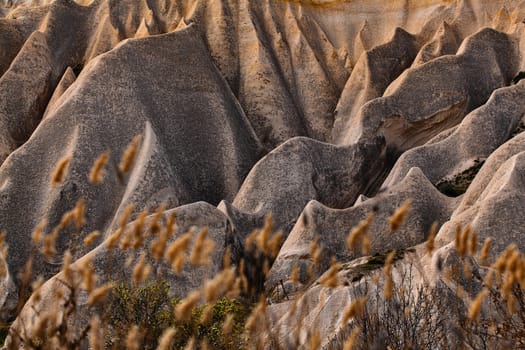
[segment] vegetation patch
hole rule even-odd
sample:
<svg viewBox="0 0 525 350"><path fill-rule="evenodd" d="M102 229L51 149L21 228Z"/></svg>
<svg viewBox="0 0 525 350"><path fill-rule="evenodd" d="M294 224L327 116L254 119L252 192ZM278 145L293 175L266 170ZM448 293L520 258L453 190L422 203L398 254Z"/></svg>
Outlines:
<svg viewBox="0 0 525 350"><path fill-rule="evenodd" d="M170 298L169 294L170 286L166 281L151 281L139 287L123 283L114 288L108 305L109 325L109 331L106 337L106 348L115 348L125 340L129 330L133 325L138 325L141 332L142 343L143 349L157 349L158 341L164 330L171 327L176 331L171 344L171 349L183 349L192 337L198 344L205 340L212 349L236 349L243 348L243 341L244 323L252 310L238 300L225 298L218 300L214 305L203 305L193 308L188 318L184 321L175 319L174 308L183 300L179 298ZM226 333L223 326L227 318L231 318L231 328Z"/></svg>
<svg viewBox="0 0 525 350"><path fill-rule="evenodd" d="M451 179L445 179L438 182L436 186L440 192L448 196L453 197L457 197L465 193L468 188L484 163L484 160L475 160L475 164L471 167L456 175Z"/></svg>
<svg viewBox="0 0 525 350"><path fill-rule="evenodd" d="M0 346L3 346L5 342L5 340L8 334L9 328L9 326L0 326Z"/></svg>
<svg viewBox="0 0 525 350"><path fill-rule="evenodd" d="M382 254L379 253L369 257L364 263L355 265L350 263L343 264L341 270L345 272L345 274L347 281L355 282L359 280L371 272L384 267L386 262L387 257L389 252ZM395 252L393 262L402 259L405 253L405 250L400 250Z"/></svg>

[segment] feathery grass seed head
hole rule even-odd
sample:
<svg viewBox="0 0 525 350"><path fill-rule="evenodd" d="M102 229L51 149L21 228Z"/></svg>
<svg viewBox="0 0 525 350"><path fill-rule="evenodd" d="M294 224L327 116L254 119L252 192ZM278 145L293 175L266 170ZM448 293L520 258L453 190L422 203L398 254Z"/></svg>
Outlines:
<svg viewBox="0 0 525 350"><path fill-rule="evenodd" d="M367 296L363 296L365 297L356 298L349 307L347 307L343 314L342 323L344 325L346 325L350 319L358 317L360 317L364 312L367 300Z"/></svg>
<svg viewBox="0 0 525 350"><path fill-rule="evenodd" d="M106 243L107 243L108 249L110 249L110 250L116 247L117 244L120 240L122 236L123 231L123 227L119 227L110 235Z"/></svg>
<svg viewBox="0 0 525 350"><path fill-rule="evenodd" d="M351 250L355 250L359 244L362 244L364 238L368 236L370 226L374 217L374 213L370 212L365 219L361 220L357 226L352 229L347 237L346 242L347 247Z"/></svg>
<svg viewBox="0 0 525 350"><path fill-rule="evenodd" d="M72 216L75 222L76 229L80 229L83 225L84 226L86 221L85 218L85 202L83 198L80 198L77 202L77 203L75 207L72 211Z"/></svg>
<svg viewBox="0 0 525 350"><path fill-rule="evenodd" d="M434 222L431 227L429 233L428 238L426 242L426 246L427 254L432 255L433 252L435 248L435 236L437 232L438 225L437 222Z"/></svg>
<svg viewBox="0 0 525 350"><path fill-rule="evenodd" d="M92 257L88 256L83 259L82 259L80 264L79 269L81 273L83 282L83 287L89 292L90 292L94 289L97 278L97 276L93 268L93 262Z"/></svg>
<svg viewBox="0 0 525 350"><path fill-rule="evenodd" d="M95 305L101 303L106 297L113 287L113 283L107 283L91 291L88 297L88 301L87 301L89 305Z"/></svg>
<svg viewBox="0 0 525 350"><path fill-rule="evenodd" d="M159 339L157 350L167 350L171 349L171 344L176 334L176 330L171 327L164 330L160 338Z"/></svg>
<svg viewBox="0 0 525 350"><path fill-rule="evenodd" d="M123 210L119 220L119 225L122 229L123 228L128 224L129 219L135 208L135 206L134 205L130 203Z"/></svg>
<svg viewBox="0 0 525 350"><path fill-rule="evenodd" d="M394 213L390 218L389 220L390 230L393 231L397 231L402 224L403 224L408 213L410 207L413 201L412 198L408 198Z"/></svg>
<svg viewBox="0 0 525 350"><path fill-rule="evenodd" d="M67 175L69 169L69 165L71 160L71 156L66 156L59 160L51 176L51 182L53 187L58 187L64 180Z"/></svg>
<svg viewBox="0 0 525 350"><path fill-rule="evenodd" d="M299 282L299 266L297 262L296 264L294 264L292 271L290 275L290 279L296 286Z"/></svg>
<svg viewBox="0 0 525 350"><path fill-rule="evenodd" d="M63 263L61 273L62 271L64 281L70 285L74 284L73 283L73 272L71 268L72 258L71 254L69 250L67 250L64 254L63 259Z"/></svg>
<svg viewBox="0 0 525 350"><path fill-rule="evenodd" d="M476 297L471 304L468 313L468 319L471 321L477 321L479 318L482 303L488 294L488 291L484 288Z"/></svg>
<svg viewBox="0 0 525 350"><path fill-rule="evenodd" d="M141 345L140 334L140 329L138 325L133 325L129 331L127 335L125 345L126 343L126 349L129 350L139 350L142 344Z"/></svg>
<svg viewBox="0 0 525 350"><path fill-rule="evenodd" d="M101 235L100 231L94 231L84 238L83 243L85 247L88 247L94 243L97 238L101 236Z"/></svg>
<svg viewBox="0 0 525 350"><path fill-rule="evenodd" d="M234 315L230 313L225 318L222 327L222 331L224 335L228 335L231 334L233 328L234 322Z"/></svg>
<svg viewBox="0 0 525 350"><path fill-rule="evenodd" d="M182 270L180 265L184 263L186 253L189 247L194 232L190 230L176 239L173 243L170 244L166 252L166 257L167 261L171 264L175 271L179 273Z"/></svg>
<svg viewBox="0 0 525 350"><path fill-rule="evenodd" d="M321 345L321 341L318 330L316 329L315 328L312 335L311 333L309 344L309 349L311 350L315 350L319 349L320 345Z"/></svg>
<svg viewBox="0 0 525 350"><path fill-rule="evenodd" d="M109 151L105 151L96 159L90 171L90 173L88 179L91 184L97 185L103 182L104 177L106 172L105 172L104 168L107 163L109 159L110 154Z"/></svg>
<svg viewBox="0 0 525 350"><path fill-rule="evenodd" d="M154 235L160 232L161 227L159 223L161 219L162 215L166 210L166 204L162 203L157 209L154 214L149 224L149 228L150 234Z"/></svg>
<svg viewBox="0 0 525 350"><path fill-rule="evenodd" d="M483 264L484 263L487 261L487 260L489 256L492 239L489 237L485 239L485 240L480 253L480 258Z"/></svg>
<svg viewBox="0 0 525 350"><path fill-rule="evenodd" d="M133 283L137 285L138 284L142 282L148 278L151 272L152 266L145 262L145 257L146 259L145 253L142 253L139 258L133 269L132 273L132 277Z"/></svg>
<svg viewBox="0 0 525 350"><path fill-rule="evenodd" d="M355 327L352 331L350 335L346 340L343 345L343 350L354 350L357 345L359 336L360 336L362 331L360 327Z"/></svg>
<svg viewBox="0 0 525 350"><path fill-rule="evenodd" d="M41 242L44 235L44 230L47 225L47 219L43 218L35 228L32 233L32 242L35 244L37 244Z"/></svg>
<svg viewBox="0 0 525 350"><path fill-rule="evenodd" d="M208 228L204 227L198 234L195 240L190 256L190 263L194 266L208 266L211 262L210 256L215 248L216 243L212 240L207 238Z"/></svg>
<svg viewBox="0 0 525 350"><path fill-rule="evenodd" d="M318 239L315 240L310 243L309 254L310 257L313 261L315 265L318 265L319 264L321 259L322 249L319 245L318 243Z"/></svg>
<svg viewBox="0 0 525 350"><path fill-rule="evenodd" d="M341 265L333 260L329 269L319 280L319 284L323 285L330 288L334 288L338 286L339 282L338 273L341 267Z"/></svg>
<svg viewBox="0 0 525 350"><path fill-rule="evenodd" d="M102 333L101 321L98 315L93 315L90 320L90 327L88 336L89 344L89 348L93 350L104 350L104 343L103 341L104 337Z"/></svg>
<svg viewBox="0 0 525 350"><path fill-rule="evenodd" d="M470 249L470 255L473 256L477 253L478 243L478 235L474 232L473 232L470 238L469 251Z"/></svg>
<svg viewBox="0 0 525 350"><path fill-rule="evenodd" d="M183 321L188 320L191 316L191 312L197 305L201 298L200 291L191 291L181 302L177 304L174 311L176 319Z"/></svg>
<svg viewBox="0 0 525 350"><path fill-rule="evenodd" d="M119 165L119 171L121 175L123 175L130 171L134 163L138 150L138 148L142 139L142 137L140 134L135 136L131 142L127 147L124 152Z"/></svg>

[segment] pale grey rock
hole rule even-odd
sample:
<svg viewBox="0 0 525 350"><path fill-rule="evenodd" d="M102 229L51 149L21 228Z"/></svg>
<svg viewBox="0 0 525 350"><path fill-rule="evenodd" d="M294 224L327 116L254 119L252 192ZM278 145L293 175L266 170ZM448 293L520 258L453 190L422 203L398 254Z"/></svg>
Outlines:
<svg viewBox="0 0 525 350"><path fill-rule="evenodd" d="M251 233L263 227L265 223L266 218L269 213L260 212L256 213L248 213L238 209L229 202L224 200L219 203L220 204L216 207L227 216L231 226L231 230L226 238L226 242L230 249L231 258L234 263L237 263L246 256L245 245L247 236ZM281 219L279 215L277 219Z"/></svg>
<svg viewBox="0 0 525 350"><path fill-rule="evenodd" d="M440 225L447 221L454 207L454 201L439 193L418 168L413 168L402 182L375 197L353 207L342 210L331 209L313 200L305 208L283 246L272 267L265 283L266 292L277 300L284 298L281 281L284 283L285 292L291 294L304 289L329 267L332 256L337 261L346 262L362 256L360 247L353 252L345 244L351 229L355 227L371 213L374 212L374 218L370 227L370 254L385 253L391 250L402 250L425 241L431 226L435 222ZM392 232L389 227L389 217L407 198L412 198L413 202L405 221L398 231ZM310 244L317 240L322 251L321 260L316 266L310 255ZM296 286L289 279L295 265L299 265L300 277L300 284ZM309 278L307 272L311 268L313 273Z"/></svg>
<svg viewBox="0 0 525 350"><path fill-rule="evenodd" d="M28 39L6 73L0 79L0 123L2 131L0 135L0 161L5 160L9 154L24 142L38 124L54 87L52 83L53 75L53 67L52 54L45 35L39 32L35 32ZM13 91L19 92L13 96Z"/></svg>
<svg viewBox="0 0 525 350"><path fill-rule="evenodd" d="M493 90L508 84L518 69L518 52L512 38L506 34L489 29L483 29L465 40L455 56L443 56L427 63L407 70L387 88L383 97L370 101L361 108L357 118L341 131L343 136L339 140L343 143L352 143L379 135L384 135L388 146L394 152L401 152L424 143L442 131L458 124L467 113L486 102Z"/></svg>
<svg viewBox="0 0 525 350"><path fill-rule="evenodd" d="M491 180L487 182L483 189L480 193L478 188L471 189L479 194L474 203L467 208L461 207L462 212L453 215L452 219L443 226L437 235L437 239L440 244L446 244L454 239L456 228L459 226L464 227L469 224L472 230L478 235L478 239L482 242L487 238L492 238L490 262L508 246L513 243L522 251L525 246L522 231L525 220L521 214L523 210L524 196L525 152L520 152L503 162L496 171L489 175Z"/></svg>
<svg viewBox="0 0 525 350"><path fill-rule="evenodd" d="M8 21L1 18L5 15L0 14L0 47L2 47L2 51L0 53L0 77L4 74L24 43L27 38L23 34L19 27L15 23L14 21Z"/></svg>
<svg viewBox="0 0 525 350"><path fill-rule="evenodd" d="M264 1L250 3L250 10L258 14L263 31L269 39L267 43L271 47L276 66L284 80L284 85L290 93L292 104L297 107L298 116L305 128L305 136L326 142L330 141L331 132L333 124L333 111L337 104L344 83L349 75L344 66L344 57L340 57L313 21L305 21L298 7L290 2L278 2L271 6L267 6ZM316 37L320 38L317 43L312 40ZM282 113L277 110L270 114Z"/></svg>
<svg viewBox="0 0 525 350"><path fill-rule="evenodd" d="M432 255L428 254L425 244L421 244L395 257L391 269L391 273L394 291L392 299L386 301L384 292L385 286L384 261L385 256L367 256L350 261L343 262L337 273L338 287L332 288L321 284L319 279L301 294L268 306L272 334L277 334L274 338L285 349L301 348L308 349L309 337L314 331L319 334L321 349L329 349L340 348L355 326L352 319L343 325L343 316L350 305L359 297L367 296L367 317L372 320L379 316L391 331L401 331L407 337L418 337L420 333L412 334L409 330L417 330L412 321L420 322L424 319L429 322L425 315L431 315L432 319L442 323L432 331L441 333L432 335L443 337L441 345L450 348L465 346L467 340L456 330L461 329L462 323L472 301L482 288L482 269L472 259L460 257L455 249L449 245L438 250ZM436 270L438 258L442 269L454 268L462 271L465 259L472 265L472 278L468 279L461 275L446 278L444 272ZM494 305L483 305L482 314L494 318ZM381 332L388 330L380 328L378 334L374 333L375 341L381 341ZM390 318L385 320L385 308L390 308ZM426 338L416 340L421 345L430 340ZM406 314L410 319L395 318ZM398 309L402 305L404 314ZM421 289L426 296L419 294ZM398 320L393 324L387 321ZM297 333L298 324L301 328ZM399 328L405 326L410 329Z"/></svg>
<svg viewBox="0 0 525 350"><path fill-rule="evenodd" d="M437 143L445 139L455 132L455 131L458 127L458 125L455 126L450 128L443 131L439 133L435 136L425 143L425 145L429 145L432 144Z"/></svg>
<svg viewBox="0 0 525 350"><path fill-rule="evenodd" d="M6 159L7 155L26 142L42 118L48 103L67 66L76 66L85 49L87 43L86 33L83 29L88 26L94 7L87 7L81 6L72 1L56 0L52 4L40 7L33 13L27 10L30 14L29 18L25 18L26 11L14 12L10 14L11 18L23 17L20 31L34 27L32 32L11 63L8 70L0 77L0 124L2 130L0 134L0 162ZM63 32L70 33L66 37L62 37Z"/></svg>
<svg viewBox="0 0 525 350"><path fill-rule="evenodd" d="M509 138L511 134L517 127L523 116L525 109L525 84L522 82L517 85L501 88L494 91L487 103L467 115L455 130L449 135L443 134L443 139L439 141L435 139L430 143L408 150L398 160L383 185L384 188L390 187L401 181L412 167L419 167L433 184L437 185L440 180L450 179L474 166L476 161L483 161L497 148Z"/></svg>
<svg viewBox="0 0 525 350"><path fill-rule="evenodd" d="M413 66L423 64L444 55L451 55L455 54L461 42L453 27L446 22L443 22L433 39L422 47L413 62Z"/></svg>
<svg viewBox="0 0 525 350"><path fill-rule="evenodd" d="M505 1L467 0L444 4L441 0L418 2L370 0L332 1L317 7L294 1L255 1L107 0L83 1L58 0L24 5L0 13L0 29L0 106L15 102L1 116L0 133L5 161L0 170L0 229L6 231L9 246L8 275L0 283L0 319L11 320L19 292L18 273L31 254L30 233L43 217L49 219L48 232L81 196L86 200L88 222L81 230L66 229L57 241L58 256L48 261L35 257L36 272L51 280L45 285L46 297L42 303L28 304L18 322L35 316L31 307L51 307L48 301L58 282L62 251L70 249L78 264L94 256L102 278L129 278L129 271L121 267L129 256L136 262L138 251L109 256L103 245L127 204L135 203L134 217L143 209L153 210L162 202L180 213L183 227L209 225L220 249L212 267L203 274L186 270L171 290L182 295L217 268L225 245L233 248L234 258L243 258L244 236L262 224L267 213L273 211L276 227L299 237L303 253L317 234L324 234L322 243L346 261L359 256L345 251L341 240L375 203L379 209L372 248L414 250L409 246L422 241L436 214L443 223L460 200L464 201L440 234L444 266L457 260L449 241L455 225L475 218L483 235L493 235L498 226L503 230L501 245L519 237L522 167L502 163L521 151L521 135L489 157L468 192L460 199L445 198L436 191L420 170L402 171L397 184L376 195L377 189L396 159L405 150L425 143L437 146L460 133L462 117L485 102L494 89L507 85L523 66L523 3L499 10ZM364 279L347 269L339 275L349 286L330 291L314 282L306 291L309 307L304 324L318 325L324 347L335 346L333 340L345 334L337 323L346 304L352 301L348 291ZM415 198L413 222L396 234L387 233L388 216L409 194ZM123 150L135 134L142 134L134 168L125 177L115 171ZM112 152L104 184L95 187L87 183L87 175L96 157L108 148ZM483 128L473 122L471 129L495 142L479 146L487 156L506 136L509 123ZM49 178L58 160L73 155L68 175L60 187L51 188ZM298 320L286 314L289 303L274 305L284 341ZM419 284L436 265L419 245L415 249ZM94 228L103 231L93 250L78 243ZM274 282L289 275L279 257L272 276ZM344 262L345 269L372 262L373 256ZM458 143L456 164L471 164ZM513 120L522 103L503 111ZM169 266L154 265L160 276L169 276ZM489 103L484 108L495 116L500 111ZM275 150L251 169L265 151ZM334 134L337 145L326 144ZM414 187L395 193L404 184ZM409 264L405 255L397 264ZM306 326L301 335L303 344L307 335ZM336 106L339 121L333 125ZM322 261L326 269L330 254ZM455 295L444 298L453 303Z"/></svg>
<svg viewBox="0 0 525 350"><path fill-rule="evenodd" d="M369 198L362 194L360 194L356 200L354 204L354 206L361 204L367 200L369 199Z"/></svg>
<svg viewBox="0 0 525 350"><path fill-rule="evenodd" d="M207 238L215 242L215 249L210 257L210 264L206 266L191 266L188 252L183 270L179 273L175 272L166 260L156 261L151 255L149 247L154 238L150 236L142 247L136 250L132 249L122 250L118 248L108 248L107 241L101 244L71 265L76 286L74 297L75 312L68 316L65 311L66 308L63 301L71 295L69 289L64 287L64 276L62 272L47 281L39 290L40 299L35 298L29 299L13 324L13 328L19 336L12 336L7 339L5 347L10 348L21 347L21 339L31 339L35 327L38 322L38 317L52 305L56 308L56 313L62 317L68 317L68 323L73 326L73 335L78 336L88 323L93 308L88 305L87 297L89 293L81 283L82 279L78 271L88 261L92 261L97 278L97 286L115 282L132 284L132 268L137 262L141 254L146 254L146 263L151 264L151 274L148 280L157 280L166 281L170 286L169 290L171 298L183 298L191 291L200 289L205 281L212 278L221 270L225 245L224 239L229 228L227 218L213 206L203 202L195 202L164 213L160 221L164 221L171 215L176 215L177 229L168 244L188 231L193 231L193 237L188 251L192 250L197 235L201 229L208 228ZM63 300L56 301L56 292L58 288L65 288L65 295ZM126 228L124 234L133 231L135 223L131 222Z"/></svg>
<svg viewBox="0 0 525 350"><path fill-rule="evenodd" d="M369 312L373 312L371 316L379 316L378 312L382 312L387 302L384 297L385 276L383 272L384 262L378 262L377 256L368 256L343 263L337 274L339 284L335 289L320 284L318 280L294 300L284 300L268 307L272 331L280 345L286 349L307 349L309 338L312 332L317 332L321 341L320 349L329 349L340 348L354 327L351 319L347 324L342 324L343 316L346 310L356 299L366 294L368 298ZM431 280L432 276L428 271L431 258L426 255L425 248L421 246L417 246L412 250L395 259L392 268L392 276L395 287L398 291L404 289L406 293L406 300L417 297L417 289L422 285L442 300L436 300L436 304L441 306L439 316L447 320L444 331L448 333L449 347L458 347L452 330L461 312L466 312L465 302L457 297L454 291L455 284L446 285L442 280ZM429 305L419 305L413 301L409 305L418 308L417 312L424 312ZM296 307L291 307L291 303L296 303ZM302 328L297 332L298 324ZM396 329L396 325L392 325L392 329Z"/></svg>
<svg viewBox="0 0 525 350"><path fill-rule="evenodd" d="M469 189L463 197L458 207L454 212L453 217L461 213L473 205L478 200L490 181L493 179L494 174L505 161L517 154L525 151L525 133L520 133L495 150L487 159L469 187Z"/></svg>
<svg viewBox="0 0 525 350"><path fill-rule="evenodd" d="M417 53L418 48L416 38L412 35L400 28L396 28L390 40L384 44L365 52L360 58L356 64L349 79L348 79L337 106L332 138L334 143L341 143L345 138L346 131L355 122L358 112L365 103L375 98L381 97L390 83L395 79L406 69L411 65L413 60Z"/></svg>
<svg viewBox="0 0 525 350"><path fill-rule="evenodd" d="M192 27L165 35L125 41L117 48L90 62L79 77L56 102L56 107L38 127L28 142L9 156L0 169L2 210L0 214L1 229L7 232L6 241L12 252L7 259L8 277L17 287L18 273L32 253L31 232L44 217L48 222L45 232L49 232L58 223L65 212L73 208L79 198L85 198L87 223L81 230L68 229L60 234L57 243L58 257L68 248L76 259L86 254L90 249L77 244L93 230L107 231L117 225L119 214L127 204L134 203L136 213L144 209L154 210L162 201L170 207L202 200L217 204L222 198L232 200L244 178L261 153L261 147L242 111L227 85L206 54L206 48ZM127 176L118 176L116 170L125 147L137 133L142 135L134 166ZM88 175L94 161L104 150L111 151L105 182L97 187L88 183ZM72 156L68 176L58 188L51 188L50 178L58 161L65 156ZM56 273L60 267L55 260L45 261L37 256L35 260L35 276L41 274L47 279Z"/></svg>
<svg viewBox="0 0 525 350"><path fill-rule="evenodd" d="M42 118L43 119L49 114L57 107L56 104L59 99L69 87L73 84L76 79L76 76L73 70L68 66L63 75L55 89L48 103Z"/></svg>
<svg viewBox="0 0 525 350"><path fill-rule="evenodd" d="M311 200L316 200L328 206L336 208L344 208L353 204L359 194L364 193L373 186L385 167L384 144L382 139L376 139L371 142L349 146L337 146L305 138L293 138L271 152L263 158L253 167L236 196L232 204L237 210L260 217L271 213L277 230L282 230L286 236L306 204ZM239 232L241 238L250 232Z"/></svg>

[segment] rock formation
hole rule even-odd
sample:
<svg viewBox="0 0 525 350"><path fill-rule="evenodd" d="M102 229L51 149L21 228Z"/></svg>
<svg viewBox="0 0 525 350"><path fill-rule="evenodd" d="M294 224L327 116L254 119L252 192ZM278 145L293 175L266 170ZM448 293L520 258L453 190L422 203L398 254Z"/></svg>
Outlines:
<svg viewBox="0 0 525 350"><path fill-rule="evenodd" d="M302 332L296 345L290 337L299 317L288 309L295 298L304 300L304 328L319 324L320 348L337 347L338 339L347 335L342 310L358 297L352 292L373 280L373 271L382 268L389 251L398 251L391 271L400 284L405 270L414 267L413 286L428 285L445 300L460 304L473 299L483 283L446 280L440 273L465 258L454 249L462 228L469 227L479 240L492 238L492 255L488 262L476 255L469 259L474 275L481 276L510 243L524 250L525 174L525 83L519 80L525 67L525 3L520 1L458 0L454 1L310 0L90 0L56 0L52 1L3 1L0 7L0 225L8 251L0 287L0 320L15 323L5 346L13 348L25 337L31 338L39 316L64 278L64 253L71 254L73 269L92 261L100 283L132 279L128 266L146 255L155 238L147 236L137 249L113 250L115 234L140 234L151 220L167 223L173 214L178 224L165 244L171 244L189 231L193 242L204 227L215 249L208 267L186 265L176 274L166 262L149 259L155 275L169 282L172 296L183 297L224 268L226 254L233 267L259 263L244 245L271 213L275 231L281 231L282 244L260 274L261 292L270 302L271 324L282 337L280 347L306 346L308 332ZM369 251L351 250L347 245L348 233L369 219ZM412 203L401 227L392 229L391 216L407 199ZM340 285L329 289L322 283L338 260ZM102 183L89 178L97 159L106 153ZM37 295L28 296L26 288L40 276L45 282ZM425 242L435 234L435 254L427 254ZM81 307L75 323L86 323L90 315ZM321 252L318 261L312 255L313 241ZM29 262L33 275L23 278ZM460 283L466 294L453 291ZM53 254L40 254L41 249L51 249Z"/></svg>

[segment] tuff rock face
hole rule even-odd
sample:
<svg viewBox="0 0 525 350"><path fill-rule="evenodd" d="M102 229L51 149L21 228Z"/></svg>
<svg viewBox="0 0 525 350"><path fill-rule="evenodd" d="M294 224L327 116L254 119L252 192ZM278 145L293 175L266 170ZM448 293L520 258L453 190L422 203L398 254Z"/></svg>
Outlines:
<svg viewBox="0 0 525 350"><path fill-rule="evenodd" d="M510 0L404 1L359 0L294 1L280 0L107 0L3 1L0 9L0 225L8 250L4 276L0 284L0 320L13 323L19 335L30 338L32 326L64 277L61 271L63 252L70 251L75 267L92 260L101 282L132 278L126 266L148 252L146 247L111 253L111 241L131 203L133 207L125 230L133 230L138 220L152 220L156 208L164 202L163 221L175 214L178 224L170 243L189 230L195 234L205 227L216 248L207 269L185 265L178 275L165 263L152 260L154 274L169 281L173 295L182 297L222 269L224 252L230 252L233 265L250 261L243 243L271 212L275 230L281 230L283 241L262 284L262 291L270 303L271 322L280 335L283 347L307 346L307 334L302 332L297 345L289 338L299 317L288 309L292 300L302 294L306 312L300 317L303 327L318 325L321 348L332 348L345 333L341 311L356 298L354 290L373 277L358 268L374 257L395 250L402 253L392 268L396 277L414 265L413 285L431 285L445 300L470 300L481 287L481 281L462 284L468 296L455 294L461 281L444 280L439 271L458 263L454 245L456 227L469 225L479 239L492 238L493 258L511 244L525 250L525 137L522 132L525 119L525 84L518 75L525 67L525 3ZM35 253L33 230L39 225L46 234L52 231L81 198L85 201L85 224L65 226L57 237L52 258ZM370 252L348 250L347 235L371 213L375 215L370 227ZM22 273L28 261L32 261L34 280L39 275L46 281L37 297L31 297L21 309L19 303L25 282ZM337 272L345 283L332 290L319 283L334 258L345 265ZM103 183L96 185L87 180L95 160L106 151L110 154ZM412 202L405 223L393 233L388 218L409 198ZM121 156L137 134L134 161L128 173L118 169ZM426 254L424 244L435 221L437 226L435 255ZM70 159L64 179L53 185L51 179L59 161ZM317 242L323 257L314 263L311 244ZM95 229L101 231L91 246L81 244ZM16 348L21 337L9 337L6 346ZM76 322L87 322L88 315L80 313ZM486 263L473 257L472 264L486 267ZM291 277L295 268L299 270L298 282Z"/></svg>

